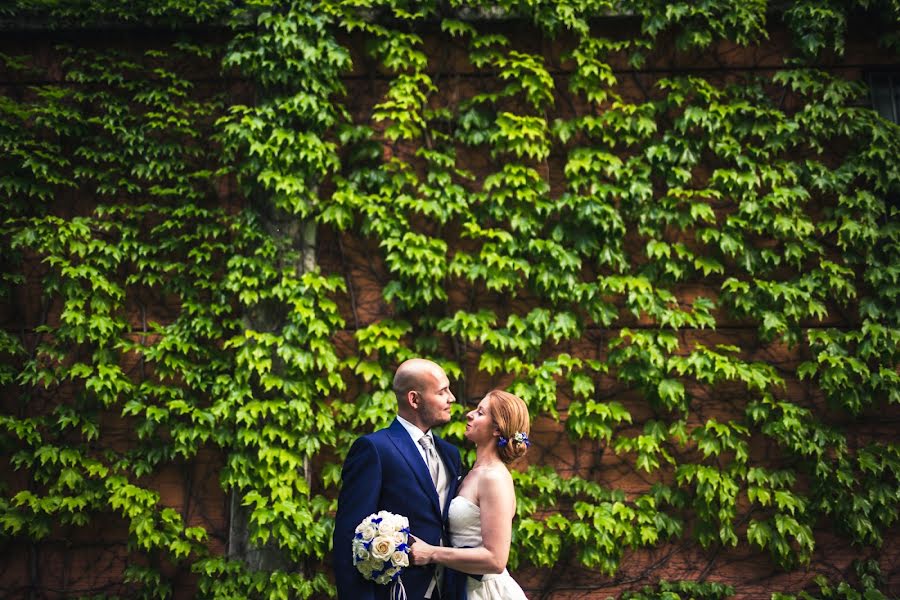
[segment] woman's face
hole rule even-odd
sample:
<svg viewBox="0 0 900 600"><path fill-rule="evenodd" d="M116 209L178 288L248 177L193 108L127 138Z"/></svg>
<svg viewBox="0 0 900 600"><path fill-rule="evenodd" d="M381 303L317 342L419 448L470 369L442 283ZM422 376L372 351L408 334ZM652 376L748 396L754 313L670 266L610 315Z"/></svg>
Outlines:
<svg viewBox="0 0 900 600"><path fill-rule="evenodd" d="M495 436L496 426L491 415L489 398L486 395L479 403L476 408L466 414L467 421L465 433L465 437L469 440L477 444L480 442L489 441Z"/></svg>

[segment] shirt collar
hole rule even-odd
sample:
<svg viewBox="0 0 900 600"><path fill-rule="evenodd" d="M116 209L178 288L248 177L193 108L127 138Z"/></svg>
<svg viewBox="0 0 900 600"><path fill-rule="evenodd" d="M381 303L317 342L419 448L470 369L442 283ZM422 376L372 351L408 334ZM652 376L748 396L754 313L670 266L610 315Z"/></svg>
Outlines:
<svg viewBox="0 0 900 600"><path fill-rule="evenodd" d="M414 443L418 444L420 438L426 435L430 435L430 431L427 433L423 432L416 426L404 418L397 415L396 418L398 421L404 428L410 436Z"/></svg>

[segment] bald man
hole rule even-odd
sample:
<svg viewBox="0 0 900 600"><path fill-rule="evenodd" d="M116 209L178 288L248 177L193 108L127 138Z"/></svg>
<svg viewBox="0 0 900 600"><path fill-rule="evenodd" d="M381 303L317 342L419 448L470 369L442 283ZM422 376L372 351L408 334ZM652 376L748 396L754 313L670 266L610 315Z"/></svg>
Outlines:
<svg viewBox="0 0 900 600"><path fill-rule="evenodd" d="M440 366L430 360L415 358L403 362L396 371L392 387L397 399L397 415L389 427L357 439L352 446L344 463L333 540L333 561L339 600L388 600L391 586L366 581L353 566L351 544L356 526L368 515L383 510L407 516L412 534L432 544L448 544L446 524L449 500L455 495L460 471L460 456L458 448L434 435L432 428L450 422L450 406L456 399L450 390L448 377ZM401 574L408 600L451 599L456 590L449 590L443 582L453 579L440 576L433 565L410 566ZM436 453L438 460L429 466L429 447Z"/></svg>

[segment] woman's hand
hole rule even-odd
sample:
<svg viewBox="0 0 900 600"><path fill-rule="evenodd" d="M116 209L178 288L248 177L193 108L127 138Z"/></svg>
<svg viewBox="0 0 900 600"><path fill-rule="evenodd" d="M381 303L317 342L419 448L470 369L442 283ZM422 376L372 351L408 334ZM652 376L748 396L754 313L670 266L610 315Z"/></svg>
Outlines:
<svg viewBox="0 0 900 600"><path fill-rule="evenodd" d="M410 559L412 564L418 566L431 564L435 548L435 547L410 534L411 541L410 542Z"/></svg>

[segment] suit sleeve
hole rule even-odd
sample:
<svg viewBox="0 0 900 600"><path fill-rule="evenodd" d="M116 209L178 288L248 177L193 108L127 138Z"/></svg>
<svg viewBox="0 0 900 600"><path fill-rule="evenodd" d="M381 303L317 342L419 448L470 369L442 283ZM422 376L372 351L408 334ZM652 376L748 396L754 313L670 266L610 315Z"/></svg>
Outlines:
<svg viewBox="0 0 900 600"><path fill-rule="evenodd" d="M375 584L364 579L353 565L351 548L356 526L367 516L377 511L382 479L382 465L378 454L372 442L365 438L359 438L352 446L343 466L342 473L342 486L339 494L333 541L333 562L338 595L338 600L373 600L375 596Z"/></svg>

